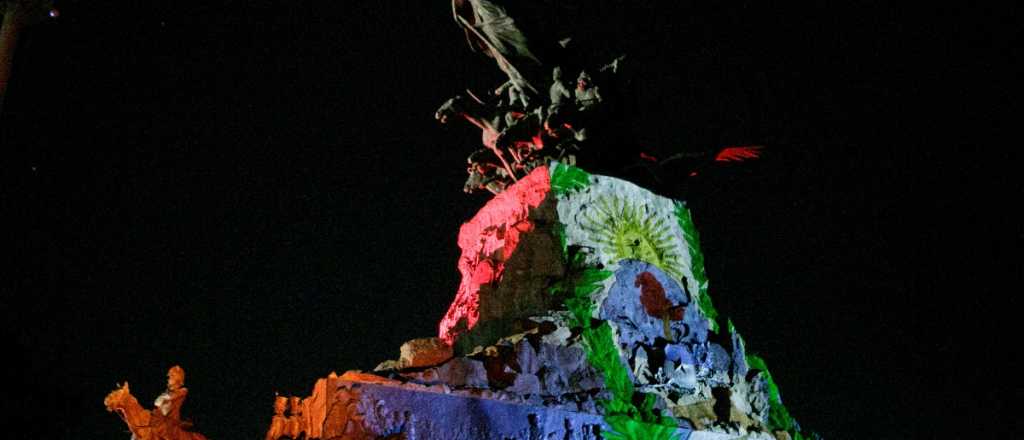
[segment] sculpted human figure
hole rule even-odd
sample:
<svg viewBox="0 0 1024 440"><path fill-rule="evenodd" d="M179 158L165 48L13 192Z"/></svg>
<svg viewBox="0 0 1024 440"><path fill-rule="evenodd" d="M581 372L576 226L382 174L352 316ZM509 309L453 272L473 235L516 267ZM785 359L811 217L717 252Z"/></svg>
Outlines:
<svg viewBox="0 0 1024 440"><path fill-rule="evenodd" d="M569 120L575 114L575 108L567 104L574 102L574 92L563 79L562 70L560 66L555 66L552 71L552 83L549 89L549 98L550 102L543 123L543 127L547 136L556 139L562 138L571 131L572 125Z"/></svg>
<svg viewBox="0 0 1024 440"><path fill-rule="evenodd" d="M504 131L503 119L501 115L493 115L493 109L474 99L470 100L458 94L444 103L435 113L435 118L442 123L455 116L460 116L482 130L481 144L491 150L511 178L515 180L513 169L506 160L505 155L498 146L498 139Z"/></svg>
<svg viewBox="0 0 1024 440"><path fill-rule="evenodd" d="M505 83L496 89L494 93L499 96L507 91L508 97L508 107L524 110L529 108L529 97L524 93L520 87L510 80Z"/></svg>
<svg viewBox="0 0 1024 440"><path fill-rule="evenodd" d="M289 415L286 421L286 434L293 439L298 439L300 435L305 432L305 428L302 410L302 403L300 398L296 396L293 396L288 399L288 407Z"/></svg>
<svg viewBox="0 0 1024 440"><path fill-rule="evenodd" d="M286 435L287 419L284 414L288 404L288 399L283 396L276 396L274 403L274 415L272 419L271 425L265 437L265 440L276 440Z"/></svg>
<svg viewBox="0 0 1024 440"><path fill-rule="evenodd" d="M170 368L167 374L167 390L155 399L154 406L160 411L161 415L165 416L172 420L180 422L180 413L181 407L187 395L188 390L184 387L185 373L183 369L179 366L175 365Z"/></svg>
<svg viewBox="0 0 1024 440"><path fill-rule="evenodd" d="M435 113L435 118L444 125L451 118L460 117L482 130L482 144L486 146L493 146L495 139L503 128L502 124L503 120L502 115L496 115L493 109L474 100L469 99L461 95L456 95L441 105Z"/></svg>
<svg viewBox="0 0 1024 440"><path fill-rule="evenodd" d="M167 390L155 400L155 407L152 411L142 408L135 397L131 395L127 383L118 389L114 390L105 398L104 403L108 411L117 413L128 426L132 434L133 440L206 440L201 434L189 431L191 424L181 420L180 414L182 406L187 395L187 390L184 386L185 375L183 369L177 365L169 368L168 375Z"/></svg>
<svg viewBox="0 0 1024 440"><path fill-rule="evenodd" d="M569 88L562 79L562 70L560 66L555 66L552 71L552 84L549 90L549 95L550 105L552 110L562 106L566 98L572 98L573 95Z"/></svg>
<svg viewBox="0 0 1024 440"><path fill-rule="evenodd" d="M182 367L175 365L168 370L167 389L155 399L153 413L154 424L159 438L169 440L177 438L177 432L191 427L190 423L181 420L181 408L187 396L188 389L184 387L185 379L185 373Z"/></svg>
<svg viewBox="0 0 1024 440"><path fill-rule="evenodd" d="M575 99L577 104L581 110L587 110L601 102L601 96L597 87L593 82L591 76L585 71L581 71L577 79L577 86L575 92Z"/></svg>
<svg viewBox="0 0 1024 440"><path fill-rule="evenodd" d="M497 194L536 168L555 160L565 163L575 163L581 152L586 150L595 160L582 162L612 173L633 157L634 139L630 135L631 125L620 104L634 82L625 77L625 54L607 61L606 49L611 47L598 38L595 43L576 43L576 39L592 31L591 25L573 20L588 4L578 0L540 1L500 0L451 0L453 17L463 31L471 49L492 58L507 77L500 86L479 98L467 89L468 96L457 96L444 103L434 115L442 124L456 115L481 129L481 144L489 150L494 160L470 160L464 192L484 190Z"/></svg>
<svg viewBox="0 0 1024 440"><path fill-rule="evenodd" d="M468 176L463 188L466 193L471 193L478 190L486 190L494 194L501 193L511 180L503 167L499 165L491 150L485 148L476 151L470 155L467 159L468 166L467 170Z"/></svg>

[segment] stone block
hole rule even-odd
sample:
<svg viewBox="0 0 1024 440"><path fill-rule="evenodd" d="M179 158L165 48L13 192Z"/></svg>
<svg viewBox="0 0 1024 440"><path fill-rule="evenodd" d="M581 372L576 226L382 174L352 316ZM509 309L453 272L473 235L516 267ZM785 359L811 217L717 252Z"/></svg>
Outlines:
<svg viewBox="0 0 1024 440"><path fill-rule="evenodd" d="M400 349L400 358L398 363L401 368L420 368L438 365L453 357L453 348L440 339L435 337L430 338L420 338L411 340L403 344Z"/></svg>

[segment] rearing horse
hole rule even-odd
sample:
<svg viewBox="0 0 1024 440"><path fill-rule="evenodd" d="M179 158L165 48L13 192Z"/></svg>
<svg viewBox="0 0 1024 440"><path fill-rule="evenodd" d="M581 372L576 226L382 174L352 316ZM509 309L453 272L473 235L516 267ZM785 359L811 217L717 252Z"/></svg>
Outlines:
<svg viewBox="0 0 1024 440"><path fill-rule="evenodd" d="M109 412L116 412L119 416L128 426L133 435L133 440L206 440L205 436L182 429L180 422L153 415L149 410L144 409L130 392L127 381L124 385L108 394L104 400L104 405Z"/></svg>

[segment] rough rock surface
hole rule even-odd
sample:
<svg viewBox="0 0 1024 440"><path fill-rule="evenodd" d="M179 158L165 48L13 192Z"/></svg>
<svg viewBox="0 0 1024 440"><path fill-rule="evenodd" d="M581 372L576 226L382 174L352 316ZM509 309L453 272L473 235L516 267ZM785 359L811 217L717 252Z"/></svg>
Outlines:
<svg viewBox="0 0 1024 440"><path fill-rule="evenodd" d="M491 200L459 232L461 284L435 338L414 340L402 345L400 360L384 362L375 369L381 376L348 374L319 381L302 408L311 428L306 438L369 438L398 434L395 438L605 438L666 439L770 439L800 431L782 406L777 387L761 358L746 354L745 342L730 322L720 322L710 300L696 229L684 204L654 194L623 180L589 174L577 168L556 164L538 168Z"/></svg>
<svg viewBox="0 0 1024 440"><path fill-rule="evenodd" d="M402 368L414 368L431 366L440 364L453 357L453 352L451 346L438 338L417 338L409 341L403 344L400 349L400 357L399 362Z"/></svg>
<svg viewBox="0 0 1024 440"><path fill-rule="evenodd" d="M515 326L516 319L542 313L557 306L558 300L547 293L547 286L564 275L564 264L558 240L553 230L557 223L552 199L548 197L550 186L547 172L534 172L492 199L470 220L461 227L458 242L462 252L457 266L462 277L455 299L439 325L439 337L449 343L459 342L463 351L470 351L474 346L491 344L497 338L521 330Z"/></svg>
<svg viewBox="0 0 1024 440"><path fill-rule="evenodd" d="M443 439L448 440L512 439L528 440L546 438L581 440L594 440L602 438L601 433L610 429L601 416L597 414L534 406L492 395L478 395L416 385L382 381L368 381L347 374L321 379L317 384L322 393L319 406L313 409L316 416L310 421L313 428L306 432L306 438L355 440L389 438L413 440ZM690 432L687 428L674 430L678 438L686 438Z"/></svg>

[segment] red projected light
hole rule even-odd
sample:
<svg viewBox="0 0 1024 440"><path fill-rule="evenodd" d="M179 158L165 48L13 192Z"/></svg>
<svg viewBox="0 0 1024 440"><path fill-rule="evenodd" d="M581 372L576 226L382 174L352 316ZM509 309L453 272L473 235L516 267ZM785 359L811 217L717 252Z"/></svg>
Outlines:
<svg viewBox="0 0 1024 440"><path fill-rule="evenodd" d="M474 327L479 319L479 295L480 287L500 280L507 260L513 255L520 241L520 234L533 230L534 224L528 219L530 210L539 206L550 190L548 167L539 167L492 199L469 221L462 225L457 242L462 252L458 265L462 278L457 294L445 316L439 324L439 338L451 345L459 334Z"/></svg>

